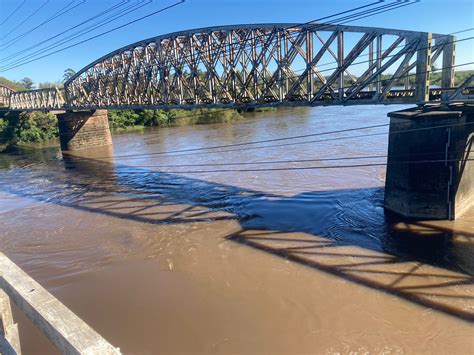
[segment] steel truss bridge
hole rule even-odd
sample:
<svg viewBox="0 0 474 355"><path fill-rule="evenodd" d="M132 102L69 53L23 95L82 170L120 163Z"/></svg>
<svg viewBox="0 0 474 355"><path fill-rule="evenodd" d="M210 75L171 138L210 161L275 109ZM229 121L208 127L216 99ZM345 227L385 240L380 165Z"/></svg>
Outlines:
<svg viewBox="0 0 474 355"><path fill-rule="evenodd" d="M474 88L468 86L473 77L456 87L454 81L456 38L449 35L389 29L312 23L308 24L265 24L212 27L172 33L140 41L112 52L88 65L66 82L64 87L14 92L0 89L0 104L11 110L82 110L128 108L136 109L155 108L169 109L173 108L188 109L210 107L234 108L257 106L272 106L376 104L416 104L437 101L465 101L473 98ZM430 78L435 71L441 78L441 85L436 88L430 85Z"/></svg>

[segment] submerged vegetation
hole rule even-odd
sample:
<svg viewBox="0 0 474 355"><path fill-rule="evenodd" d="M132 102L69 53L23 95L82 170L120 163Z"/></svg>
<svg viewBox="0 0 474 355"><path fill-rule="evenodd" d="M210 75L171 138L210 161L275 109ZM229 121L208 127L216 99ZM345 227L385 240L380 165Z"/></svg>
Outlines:
<svg viewBox="0 0 474 355"><path fill-rule="evenodd" d="M11 145L23 145L31 143L42 143L54 140L56 140L59 136L57 124L57 119L55 115L51 113L34 112L28 113L9 112L7 113L0 114L0 147L5 147Z"/></svg>
<svg viewBox="0 0 474 355"><path fill-rule="evenodd" d="M164 127L233 122L242 118L241 114L235 110L211 109L196 109L191 111L183 110L108 110L109 121L112 131L117 133L145 128L146 127ZM27 113L9 112L0 113L0 151L11 145L24 145L58 141L59 135L56 116L52 113L36 112Z"/></svg>
<svg viewBox="0 0 474 355"><path fill-rule="evenodd" d="M109 122L112 130L123 130L128 128L145 127L163 127L180 126L201 124L222 123L227 123L243 118L236 110L210 109L196 109L194 110L113 110L109 111Z"/></svg>

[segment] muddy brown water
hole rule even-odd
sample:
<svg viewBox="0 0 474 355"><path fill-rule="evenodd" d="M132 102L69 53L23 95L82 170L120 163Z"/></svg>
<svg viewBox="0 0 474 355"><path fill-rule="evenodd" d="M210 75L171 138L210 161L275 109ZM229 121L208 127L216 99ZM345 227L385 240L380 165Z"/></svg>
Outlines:
<svg viewBox="0 0 474 355"><path fill-rule="evenodd" d="M161 129L115 136L113 150L99 150L64 159L57 148L18 151L0 155L0 246L2 251L125 354L474 354L474 209L454 222L413 222L389 219L383 213L384 166L290 170L286 168L386 162L384 157L359 160L263 164L270 161L386 155L387 135L331 140L366 133L388 132L386 127L331 135L204 150L189 149L235 144L387 123L386 113L402 107L284 109L252 115L237 123ZM49 354L55 351L35 328L16 310L24 354ZM247 169L240 173L231 169Z"/></svg>

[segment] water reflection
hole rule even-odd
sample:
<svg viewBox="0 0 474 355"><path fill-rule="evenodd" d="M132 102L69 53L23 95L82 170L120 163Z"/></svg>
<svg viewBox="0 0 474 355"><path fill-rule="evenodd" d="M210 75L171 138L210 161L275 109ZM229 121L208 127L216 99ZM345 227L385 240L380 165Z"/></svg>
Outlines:
<svg viewBox="0 0 474 355"><path fill-rule="evenodd" d="M103 159L113 151L105 150L64 156L65 175L42 171L42 178L48 180L48 185L34 192L10 184L8 191L27 197L51 201L51 196L58 196L58 187L68 184L68 190L55 199L54 203L105 215L153 224L178 224L235 219L239 221L242 230L226 237L230 240L304 264L368 287L385 291L405 299L469 321L474 321L474 312L464 307L466 301L474 302L472 294L473 278L474 233L462 232L463 242L459 243L452 228L427 222L408 222L385 216L382 209L383 190L379 188L307 192L289 197L269 194L224 184L219 184L183 176L127 166ZM340 263L340 257L349 257L350 262ZM98 155L103 160L98 160L93 157Z"/></svg>

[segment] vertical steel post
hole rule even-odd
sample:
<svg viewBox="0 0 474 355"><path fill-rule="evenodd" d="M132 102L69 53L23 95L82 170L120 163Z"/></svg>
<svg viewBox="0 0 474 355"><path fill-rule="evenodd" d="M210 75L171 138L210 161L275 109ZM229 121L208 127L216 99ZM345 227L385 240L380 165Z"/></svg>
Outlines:
<svg viewBox="0 0 474 355"><path fill-rule="evenodd" d="M369 68L373 65L374 61L374 40L371 40L370 44L369 45ZM373 91L374 87L372 82L370 82L369 85L369 91ZM368 75L372 75L374 71L373 68Z"/></svg>
<svg viewBox="0 0 474 355"><path fill-rule="evenodd" d="M445 36L444 39L446 42L443 49L442 67L441 88L451 88L455 86L455 71L454 67L455 63L455 46L456 36ZM450 92L442 92L442 100L448 99ZM437 41L441 39L438 37Z"/></svg>
<svg viewBox="0 0 474 355"><path fill-rule="evenodd" d="M307 98L310 102L313 96L313 92L314 80L312 67L311 63L313 58L313 34L310 30L306 30L306 55L307 77Z"/></svg>
<svg viewBox="0 0 474 355"><path fill-rule="evenodd" d="M277 51L278 69L277 67L278 73L278 81L279 97L279 101L282 102L283 100L283 84L282 59L282 55L281 51L282 51L281 41L282 41L281 35L281 31L279 28L278 32L277 37L278 44L277 42Z"/></svg>
<svg viewBox="0 0 474 355"><path fill-rule="evenodd" d="M423 33L418 45L417 58L416 70L415 93L416 100L419 102L425 102L429 100L430 75L431 69L431 55L432 33Z"/></svg>
<svg viewBox="0 0 474 355"><path fill-rule="evenodd" d="M404 74L405 72L404 81L404 89L407 90L408 90L410 86L409 85L409 76L407 71L409 64L409 60L405 65L403 69ZM405 39L405 46L408 46L410 42L409 41L408 39ZM405 58L411 54L412 53L407 53L406 55L405 53Z"/></svg>
<svg viewBox="0 0 474 355"><path fill-rule="evenodd" d="M339 31L338 33L337 44L337 54L338 68L340 72L338 80L338 94L339 100L343 100L344 94L344 71L340 69L343 67L344 63L344 35L343 31Z"/></svg>
<svg viewBox="0 0 474 355"><path fill-rule="evenodd" d="M377 53L376 60L376 70L379 71L382 65L382 35L377 35L376 49ZM376 89L376 94L380 94L382 91L382 87L381 76L380 74L376 76L376 81L375 85Z"/></svg>

